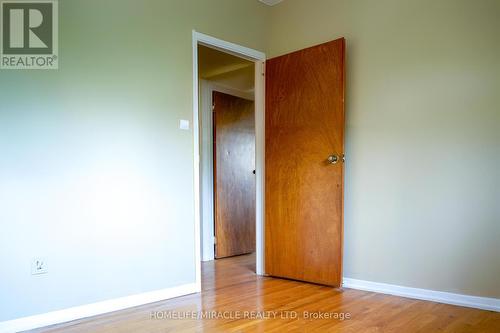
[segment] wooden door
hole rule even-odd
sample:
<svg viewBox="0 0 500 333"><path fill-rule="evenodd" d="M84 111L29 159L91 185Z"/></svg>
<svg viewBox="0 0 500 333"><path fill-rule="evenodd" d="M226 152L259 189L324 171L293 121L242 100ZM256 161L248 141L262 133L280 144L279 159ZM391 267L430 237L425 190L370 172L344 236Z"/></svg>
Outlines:
<svg viewBox="0 0 500 333"><path fill-rule="evenodd" d="M215 220L215 235L216 239L215 252L215 257L220 258L254 252L255 248L255 135L254 102L219 92L213 92L214 108L214 176Z"/></svg>
<svg viewBox="0 0 500 333"><path fill-rule="evenodd" d="M343 164L344 144L344 57L345 43L344 38L271 59L266 62L266 87L265 206L265 268L268 275L340 287L342 272L343 210L344 168Z"/></svg>

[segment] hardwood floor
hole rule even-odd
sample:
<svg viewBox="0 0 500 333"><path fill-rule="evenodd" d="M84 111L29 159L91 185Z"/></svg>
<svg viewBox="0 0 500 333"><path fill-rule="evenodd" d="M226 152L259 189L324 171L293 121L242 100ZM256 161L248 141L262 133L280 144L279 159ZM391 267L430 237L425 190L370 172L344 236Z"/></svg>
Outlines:
<svg viewBox="0 0 500 333"><path fill-rule="evenodd" d="M203 292L95 317L36 330L31 332L99 332L103 333L120 332L303 332L444 332L469 332L500 333L500 313L416 300L350 289L338 290L323 286L273 278L259 277L254 274L254 255L246 255L205 263L202 268L203 280ZM227 317L223 319L165 319L166 316L181 316L190 311L219 311L214 314ZM307 313L317 313L320 311L335 316L341 313L350 315L349 319L341 320L337 318L321 319L302 318ZM274 310L277 314L275 319L247 318L251 315L263 314L255 311L271 311L267 315L271 318ZM291 318L296 313L299 318ZM280 317L289 314L288 318Z"/></svg>

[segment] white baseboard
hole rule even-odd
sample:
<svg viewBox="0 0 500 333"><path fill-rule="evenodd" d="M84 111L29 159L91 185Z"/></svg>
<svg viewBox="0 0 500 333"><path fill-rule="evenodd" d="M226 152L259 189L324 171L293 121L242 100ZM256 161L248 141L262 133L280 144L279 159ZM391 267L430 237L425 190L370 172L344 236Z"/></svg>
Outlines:
<svg viewBox="0 0 500 333"><path fill-rule="evenodd" d="M198 286L194 283L176 287L119 298L51 312L2 322L0 322L0 333L6 333L17 332L61 323L107 313L150 303L199 292ZM388 284L348 278L343 278L343 287L398 296L455 305L494 311L500 312L500 299L465 295Z"/></svg>
<svg viewBox="0 0 500 333"><path fill-rule="evenodd" d="M343 278L343 287L348 288L387 294L404 297L442 303L493 311L500 312L500 299L465 295L431 290L408 287L382 283L368 281L349 278Z"/></svg>
<svg viewBox="0 0 500 333"><path fill-rule="evenodd" d="M169 288L125 297L123 297L104 301L41 314L2 322L0 322L0 333L6 333L17 332L62 323L115 311L168 299L194 293L199 292L199 289L195 283Z"/></svg>

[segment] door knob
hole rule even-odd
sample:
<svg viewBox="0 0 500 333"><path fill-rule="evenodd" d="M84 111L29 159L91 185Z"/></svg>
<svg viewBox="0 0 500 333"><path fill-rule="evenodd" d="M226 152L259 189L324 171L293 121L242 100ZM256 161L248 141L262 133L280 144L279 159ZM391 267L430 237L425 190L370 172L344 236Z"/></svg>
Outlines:
<svg viewBox="0 0 500 333"><path fill-rule="evenodd" d="M334 164L338 163L339 159L338 155L333 154L327 157L329 158L327 159L330 164Z"/></svg>

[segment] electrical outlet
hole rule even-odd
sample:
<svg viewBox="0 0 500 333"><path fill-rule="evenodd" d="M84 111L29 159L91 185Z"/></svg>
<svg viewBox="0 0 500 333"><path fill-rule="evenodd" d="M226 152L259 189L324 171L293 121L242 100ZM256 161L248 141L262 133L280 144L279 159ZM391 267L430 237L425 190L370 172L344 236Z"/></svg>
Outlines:
<svg viewBox="0 0 500 333"><path fill-rule="evenodd" d="M33 259L31 265L31 274L34 275L44 274L48 273L47 261L43 258L38 257Z"/></svg>

